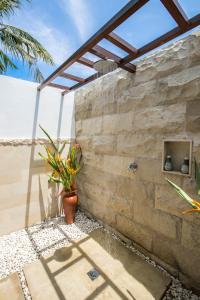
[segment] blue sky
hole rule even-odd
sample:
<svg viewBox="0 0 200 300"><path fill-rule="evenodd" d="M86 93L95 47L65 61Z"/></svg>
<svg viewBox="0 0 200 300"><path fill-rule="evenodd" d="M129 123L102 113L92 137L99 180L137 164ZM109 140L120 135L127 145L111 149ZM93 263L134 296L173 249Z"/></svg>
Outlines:
<svg viewBox="0 0 200 300"><path fill-rule="evenodd" d="M130 1L126 0L32 0L31 4L24 1L22 9L9 19L4 21L21 28L27 31L40 41L53 56L55 63L54 67L48 66L39 61L40 68L44 76L48 76L51 72L72 54L93 34L106 22L125 5ZM159 0L150 0L142 9L137 12L114 31L131 43L136 47L140 47L151 40L161 35L176 26L175 22L167 12ZM178 0L190 18L200 12L200 0ZM8 70L7 75L28 80L33 80L26 67L21 62L14 62L18 65L18 70ZM81 66L77 64L72 67L70 71L74 74L78 74L85 77L90 75L93 71L86 67ZM121 56L125 56L127 54L111 44L104 40L99 44ZM88 58L97 59L97 58L88 54Z"/></svg>

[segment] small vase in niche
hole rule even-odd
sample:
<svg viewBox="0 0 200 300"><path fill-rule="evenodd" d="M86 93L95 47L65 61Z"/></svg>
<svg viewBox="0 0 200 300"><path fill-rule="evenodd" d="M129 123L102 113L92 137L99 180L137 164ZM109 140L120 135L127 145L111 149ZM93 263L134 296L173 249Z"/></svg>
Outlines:
<svg viewBox="0 0 200 300"><path fill-rule="evenodd" d="M167 171L172 171L173 170L173 166L172 162L171 155L167 155L166 158L164 166L164 170Z"/></svg>
<svg viewBox="0 0 200 300"><path fill-rule="evenodd" d="M187 157L185 157L183 162L181 166L181 173L186 174L190 173L189 172L189 158Z"/></svg>

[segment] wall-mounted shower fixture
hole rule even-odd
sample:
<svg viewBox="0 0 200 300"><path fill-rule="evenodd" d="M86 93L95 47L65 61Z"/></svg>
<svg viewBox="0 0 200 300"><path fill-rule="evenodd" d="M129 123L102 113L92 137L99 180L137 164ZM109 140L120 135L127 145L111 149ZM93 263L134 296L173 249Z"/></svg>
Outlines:
<svg viewBox="0 0 200 300"><path fill-rule="evenodd" d="M118 68L118 64L114 61L110 59L104 60L105 59L101 59L97 61L93 64L93 68L101 75L104 75L117 69Z"/></svg>
<svg viewBox="0 0 200 300"><path fill-rule="evenodd" d="M131 162L133 163L130 163L128 167L128 171L132 172L136 172L138 168L138 166L136 162Z"/></svg>

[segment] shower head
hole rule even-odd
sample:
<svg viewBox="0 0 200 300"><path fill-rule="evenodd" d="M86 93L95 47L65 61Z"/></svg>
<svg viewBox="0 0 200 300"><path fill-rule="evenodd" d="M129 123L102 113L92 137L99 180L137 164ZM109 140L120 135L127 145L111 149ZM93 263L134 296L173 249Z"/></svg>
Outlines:
<svg viewBox="0 0 200 300"><path fill-rule="evenodd" d="M104 60L102 59L97 61L93 64L93 68L99 73L103 75L104 75L117 69L118 68L118 64L114 61L109 59L108 60Z"/></svg>

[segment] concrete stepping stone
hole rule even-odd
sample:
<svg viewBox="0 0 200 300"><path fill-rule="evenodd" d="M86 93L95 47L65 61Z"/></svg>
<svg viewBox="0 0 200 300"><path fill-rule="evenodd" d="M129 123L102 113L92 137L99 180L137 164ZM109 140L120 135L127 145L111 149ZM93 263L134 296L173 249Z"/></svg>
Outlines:
<svg viewBox="0 0 200 300"><path fill-rule="evenodd" d="M103 300L133 299L140 300L144 300L161 299L163 295L170 283L170 279L157 269L143 260L116 240L108 233L102 229L98 229L93 231L90 235L77 241L71 242L70 245L55 251L54 255L47 258L42 258L38 261L29 265L25 266L24 271L33 300L47 300L45 299L58 300L66 299L75 300L88 300L92 299Z"/></svg>
<svg viewBox="0 0 200 300"><path fill-rule="evenodd" d="M19 279L17 273L15 273L4 279L0 280L0 300L24 300L24 296L21 288Z"/></svg>

